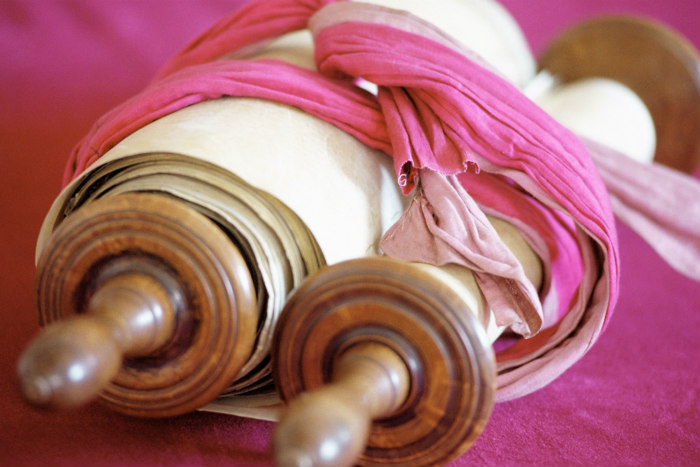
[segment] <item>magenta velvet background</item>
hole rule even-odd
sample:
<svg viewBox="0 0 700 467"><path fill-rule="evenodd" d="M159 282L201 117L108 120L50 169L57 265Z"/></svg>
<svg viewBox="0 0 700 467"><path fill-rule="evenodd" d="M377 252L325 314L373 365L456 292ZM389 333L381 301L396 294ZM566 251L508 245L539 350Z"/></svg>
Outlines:
<svg viewBox="0 0 700 467"><path fill-rule="evenodd" d="M142 88L165 60L195 35L242 1L202 0L114 1L0 0L0 332L0 465L140 465L272 465L268 440L273 424L202 412L167 420L137 420L109 412L95 404L66 414L44 413L24 406L17 392L15 370L18 355L38 329L33 302L34 247L40 223L60 187L61 173L70 149L100 115ZM498 404L481 438L454 465L507 466L700 466L700 287L671 270L637 236L621 226L622 281L620 301L607 331L584 359L546 388L519 400ZM696 0L504 0L537 53L564 26L600 12L635 13L651 16L675 27L700 49L700 3Z"/></svg>

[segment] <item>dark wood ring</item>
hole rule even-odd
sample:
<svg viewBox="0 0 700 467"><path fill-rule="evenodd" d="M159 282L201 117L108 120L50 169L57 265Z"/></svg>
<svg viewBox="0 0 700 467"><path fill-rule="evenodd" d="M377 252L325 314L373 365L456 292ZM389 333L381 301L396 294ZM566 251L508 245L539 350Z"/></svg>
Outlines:
<svg viewBox="0 0 700 467"><path fill-rule="evenodd" d="M389 346L404 360L411 374L411 387L407 399L401 408L390 416L374 421L366 450L359 462L364 465L441 465L463 452L471 445L486 424L492 408L495 389L495 362L491 345L481 324L455 292L431 274L413 264L384 257L372 257L344 262L325 268L309 277L289 299L279 321L273 345L273 371L282 399L290 400L302 392L316 388L328 382L334 359L352 345L365 341L375 341Z"/></svg>
<svg viewBox="0 0 700 467"><path fill-rule="evenodd" d="M67 217L54 232L38 263L36 286L40 322L44 324L84 311L91 296L100 285L116 275L137 271L153 276L168 290L178 313L173 339L151 355L126 359L119 373L102 393L99 398L111 408L126 414L147 417L173 416L195 410L217 397L232 381L251 353L255 336L257 309L252 280L244 260L229 238L208 218L182 203L163 195L143 193L130 193L102 198L85 205Z"/></svg>

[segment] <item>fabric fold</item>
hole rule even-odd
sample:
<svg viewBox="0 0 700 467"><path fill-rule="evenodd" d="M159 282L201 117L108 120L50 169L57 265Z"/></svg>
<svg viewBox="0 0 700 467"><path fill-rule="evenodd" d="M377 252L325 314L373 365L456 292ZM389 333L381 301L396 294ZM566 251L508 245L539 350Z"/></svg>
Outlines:
<svg viewBox="0 0 700 467"><path fill-rule="evenodd" d="M539 331L542 323L542 312L538 292L526 276L521 264L501 239L489 220L454 176L444 176L424 168L420 173L419 189L405 213L383 236L380 246L387 255L405 260L439 265L456 264L472 270L489 309L494 313L498 326L509 326L517 333L529 337Z"/></svg>
<svg viewBox="0 0 700 467"><path fill-rule="evenodd" d="M157 82L170 74L187 67L217 60L233 52L241 52L248 53L264 46L266 42L289 32L305 29L310 16L325 5L339 0L266 0L251 2L223 18L195 39L169 60L155 76L152 82Z"/></svg>
<svg viewBox="0 0 700 467"><path fill-rule="evenodd" d="M688 175L655 163L647 164L641 163L607 146L582 138L590 152L610 194L614 213L618 218L643 238L668 263L679 272L692 279L700 282L700 181Z"/></svg>

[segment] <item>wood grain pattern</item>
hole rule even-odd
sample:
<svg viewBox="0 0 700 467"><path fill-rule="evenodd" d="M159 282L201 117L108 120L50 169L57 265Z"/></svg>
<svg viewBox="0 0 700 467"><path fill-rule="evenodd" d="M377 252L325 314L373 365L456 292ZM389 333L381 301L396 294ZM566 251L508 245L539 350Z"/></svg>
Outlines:
<svg viewBox="0 0 700 467"><path fill-rule="evenodd" d="M39 262L36 286L40 322L44 326L61 320L60 330L51 330L38 338L45 350L39 354L31 353L23 368L43 366L29 361L52 360L47 356L53 352L50 339L67 340L56 335L65 332L73 336L74 348L65 350L76 359L98 359L95 368L106 367L99 375L85 377L92 380L89 392L100 395L100 400L119 412L146 417L172 416L195 410L218 396L232 381L251 353L257 319L255 294L246 263L227 236L209 219L181 203L162 195L141 193L118 195L97 200L76 211L59 226ZM117 348L104 355L80 346L89 337L81 335L74 323L98 323L102 333L112 333L115 337L101 342L114 342ZM147 327L149 331L139 339L138 320L125 318L125 313L137 316L144 303L167 310L168 319L157 319ZM72 364L70 358L56 368L43 371L63 371L53 392L68 393L76 389L69 374ZM126 306L135 294L140 305ZM81 320L62 321L78 314ZM128 340L123 333L134 335Z"/></svg>
<svg viewBox="0 0 700 467"><path fill-rule="evenodd" d="M288 401L307 391L322 387L331 381L337 358L350 348L361 343L375 343L388 347L401 358L410 375L410 389L403 404L394 412L375 419L371 427L366 447L358 462L362 465L390 464L403 466L444 464L467 449L480 433L489 417L493 403L495 364L492 348L478 319L448 286L415 265L385 257L369 257L341 263L325 268L309 278L290 298L281 317L273 345L273 370L282 398Z"/></svg>
<svg viewBox="0 0 700 467"><path fill-rule="evenodd" d="M700 164L700 59L695 48L676 32L657 22L634 17L612 16L585 21L569 29L556 38L544 51L539 61L539 67L552 73L564 83L591 77L604 77L620 82L636 93L646 105L653 119L657 136L657 145L655 161L687 173L693 173Z"/></svg>

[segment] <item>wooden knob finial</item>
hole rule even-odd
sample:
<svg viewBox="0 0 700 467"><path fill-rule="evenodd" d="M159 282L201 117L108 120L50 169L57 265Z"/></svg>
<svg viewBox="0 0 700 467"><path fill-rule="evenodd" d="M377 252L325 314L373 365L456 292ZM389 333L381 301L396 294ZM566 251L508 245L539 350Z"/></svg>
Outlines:
<svg viewBox="0 0 700 467"><path fill-rule="evenodd" d="M151 417L173 416L195 410L214 399L232 382L252 351L257 320L255 293L246 263L231 241L212 221L183 203L162 195L130 192L99 199L72 213L53 234L39 261L36 285L40 322L47 327L20 359L19 375L25 398L35 404L48 407L69 407L83 403L99 394L100 400L115 410L132 415Z"/></svg>
<svg viewBox="0 0 700 467"><path fill-rule="evenodd" d="M19 374L22 393L29 402L38 406L50 408L68 408L81 405L95 398L104 387L117 375L125 356L147 355L162 346L172 337L175 323L175 310L168 293L159 282L152 277L142 273L126 273L110 279L91 296L85 314L52 323L47 327L41 338L36 339L24 352L19 363Z"/></svg>
<svg viewBox="0 0 700 467"><path fill-rule="evenodd" d="M687 173L693 173L700 164L700 77L697 71L700 61L698 53L690 43L674 31L655 21L634 17L612 16L592 19L573 26L558 37L545 49L539 61L539 67L551 73L564 83L586 78L609 78L626 86L639 96L649 111L654 122L657 138L655 161Z"/></svg>
<svg viewBox="0 0 700 467"><path fill-rule="evenodd" d="M330 384L311 391L292 401L276 429L274 443L277 449L277 462L280 467L295 467L301 465L336 467L352 466L364 450L370 431L372 420L391 415L406 401L410 385L409 371L399 356L388 346L375 342L364 342L351 347L338 357L333 366L333 376Z"/></svg>
<svg viewBox="0 0 700 467"><path fill-rule="evenodd" d="M348 261L324 268L308 278L289 299L278 324L272 352L273 369L280 394L290 405L275 433L275 454L280 463L296 459L336 465L347 463L411 466L442 465L465 451L483 429L492 409L495 387L495 361L491 345L476 315L467 308L462 298L425 268L383 256ZM356 426L343 451L337 436L323 436L323 431L306 429L314 426L333 427L339 419L341 427ZM380 373L370 377L360 375L368 369L345 372L346 359L362 361ZM373 419L365 442L360 421ZM347 461L358 444L364 445L359 458ZM352 407L356 400L365 400L357 404L356 416L344 414L348 406ZM319 455L326 446L336 446L329 455ZM375 382L359 389L366 377ZM341 397L335 407L329 394ZM400 383L402 371L408 383ZM361 408L375 407L376 411Z"/></svg>

